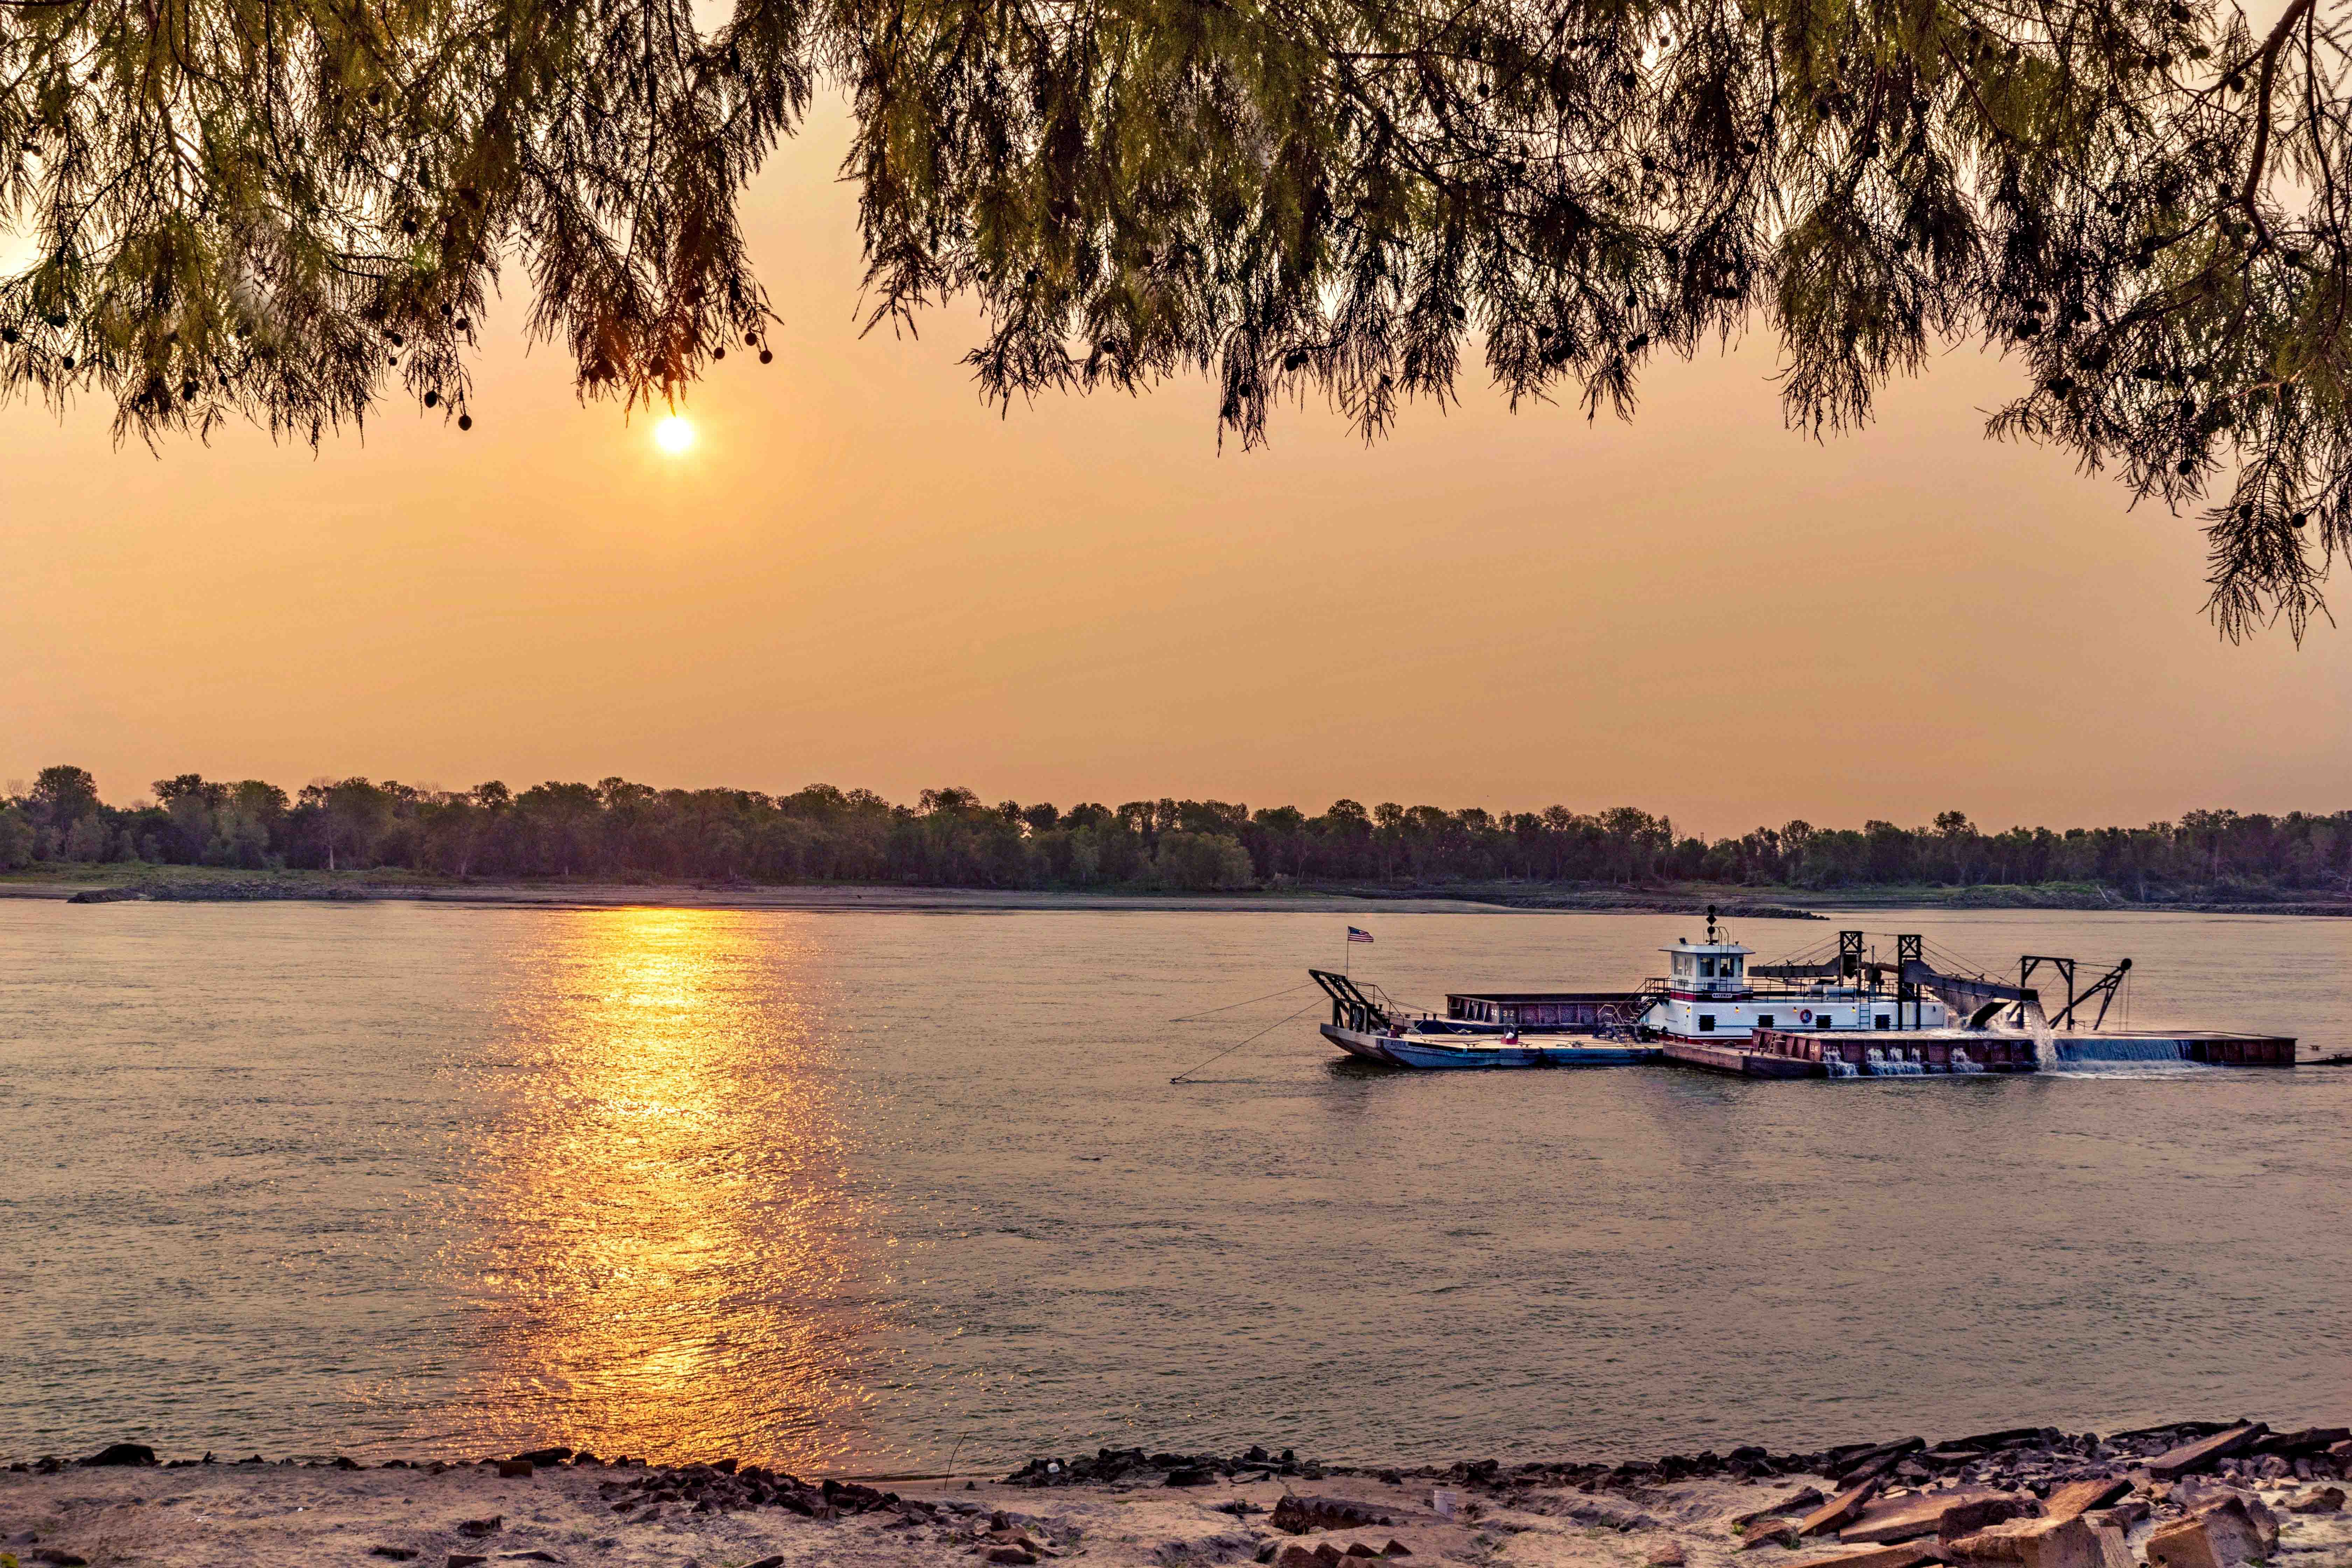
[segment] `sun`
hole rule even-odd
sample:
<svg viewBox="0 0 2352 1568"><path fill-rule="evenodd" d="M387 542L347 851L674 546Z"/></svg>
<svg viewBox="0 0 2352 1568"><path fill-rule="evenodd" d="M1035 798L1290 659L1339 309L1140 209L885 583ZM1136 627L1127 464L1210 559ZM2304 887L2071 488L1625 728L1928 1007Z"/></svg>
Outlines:
<svg viewBox="0 0 2352 1568"><path fill-rule="evenodd" d="M654 430L654 438L656 445L664 453L674 456L682 454L693 445L696 438L696 431L691 422L682 416L673 415L660 420Z"/></svg>

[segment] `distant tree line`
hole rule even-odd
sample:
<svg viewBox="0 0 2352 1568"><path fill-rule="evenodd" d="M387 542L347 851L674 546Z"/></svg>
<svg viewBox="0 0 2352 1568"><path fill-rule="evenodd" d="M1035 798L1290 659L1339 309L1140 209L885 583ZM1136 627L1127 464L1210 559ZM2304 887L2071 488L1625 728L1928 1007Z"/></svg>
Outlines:
<svg viewBox="0 0 2352 1568"><path fill-rule="evenodd" d="M135 862L254 868L396 869L454 878L904 883L992 888L1153 888L1202 890L1320 882L1419 885L1511 880L1636 886L1672 881L1828 889L1855 885L2098 883L2140 900L2192 885L2340 890L2352 882L2352 813L2268 815L2208 809L2141 827L1982 830L1956 810L1914 828L1873 819L1858 829L1817 828L1801 820L1707 843L1637 807L1509 813L1337 800L1324 812L1166 798L1118 805L987 804L967 788L928 789L913 805L819 784L782 796L737 789L662 790L620 779L444 792L357 777L312 783L294 795L262 780L215 781L190 773L154 783L152 798L110 806L85 769L56 765L21 794L0 796L0 868L51 863Z"/></svg>

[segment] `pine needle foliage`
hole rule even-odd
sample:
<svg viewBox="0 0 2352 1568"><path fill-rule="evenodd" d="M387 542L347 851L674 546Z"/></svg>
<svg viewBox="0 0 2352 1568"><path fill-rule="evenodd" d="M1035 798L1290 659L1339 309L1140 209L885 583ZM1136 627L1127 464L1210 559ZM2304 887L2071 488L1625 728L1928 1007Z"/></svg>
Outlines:
<svg viewBox="0 0 2352 1568"><path fill-rule="evenodd" d="M1990 432L2054 445L2171 510L2202 509L2211 545L2210 613L2232 639L2279 619L2302 637L2336 552L2352 549L2352 259L2346 44L2338 8L2287 0L2260 20L2200 0L743 0L723 17L664 0L0 0L0 216L34 242L29 265L0 285L0 384L59 405L88 389L116 400L119 432L150 440L241 414L311 441L399 393L462 416L474 321L506 268L527 275L533 331L567 344L584 395L666 399L738 342L764 350L769 309L744 254L734 207L748 177L822 82L848 93L874 324L908 325L946 298L976 297L987 326L969 362L994 400L1210 376L1223 433L1262 442L1277 403L1316 395L1377 438L1408 399L1449 400L1473 355L1507 395L1630 415L1644 366L1763 327L1778 339L1789 422L1816 435L1865 421L1880 387L1945 344L1983 342L2014 358L2025 383Z"/></svg>
<svg viewBox="0 0 2352 1568"><path fill-rule="evenodd" d="M394 388L467 426L467 358L486 298L507 266L528 274L535 333L566 342L584 392L645 401L675 389L728 342L760 343L770 315L743 253L734 206L741 186L810 91L809 45L797 0L744 0L725 27L706 35L684 0L0 0L0 224L30 244L29 262L0 283L0 386L63 406L76 393L98 389L116 401L118 436L209 431L234 412L308 441L363 416Z"/></svg>

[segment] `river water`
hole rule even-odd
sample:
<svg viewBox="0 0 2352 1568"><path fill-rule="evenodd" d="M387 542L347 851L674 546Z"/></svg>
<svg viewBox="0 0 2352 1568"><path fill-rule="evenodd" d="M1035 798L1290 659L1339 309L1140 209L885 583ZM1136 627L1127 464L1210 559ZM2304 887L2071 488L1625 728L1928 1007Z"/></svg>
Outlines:
<svg viewBox="0 0 2352 1568"><path fill-rule="evenodd" d="M548 1441L677 1458L734 1453L836 1474L997 1465L1113 1442L1196 1449L1265 1441L1337 1459L1609 1458L1756 1441L1788 1447L2044 1422L2080 1430L2251 1411L2278 1423L2344 1417L2352 1399L2352 1068L2113 1070L2053 1077L1748 1083L1669 1068L1411 1076L1339 1063L1302 1015L1179 1086L1171 1076L1307 1003L1297 992L1183 1025L1168 1019L1279 990L1342 958L1349 917L1376 932L1353 963L1405 999L1458 988L1634 984L1696 921L1647 915L1062 912L984 915L0 901L0 1459L142 1439L173 1453L405 1455L503 1452ZM2326 1049L2352 1041L2352 923L2259 918L1987 912L1868 917L2002 968L2021 951L2136 959L2132 1021L2273 1029ZM1736 931L1766 958L1826 938L1833 924L1749 921Z"/></svg>

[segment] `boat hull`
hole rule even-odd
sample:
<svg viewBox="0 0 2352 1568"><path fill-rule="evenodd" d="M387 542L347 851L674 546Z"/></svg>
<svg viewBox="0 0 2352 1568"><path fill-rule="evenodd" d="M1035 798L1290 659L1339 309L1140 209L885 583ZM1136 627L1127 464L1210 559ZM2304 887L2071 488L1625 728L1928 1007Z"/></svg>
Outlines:
<svg viewBox="0 0 2352 1568"><path fill-rule="evenodd" d="M1548 1068L1629 1065L1655 1059L1661 1053L1654 1047L1580 1039L1526 1037L1515 1044L1486 1037L1464 1037L1450 1040L1375 1034L1327 1024L1320 1026L1323 1036L1352 1056L1387 1065L1418 1070Z"/></svg>
<svg viewBox="0 0 2352 1568"><path fill-rule="evenodd" d="M1744 1045L1709 1044L1671 1039L1661 1047L1666 1059L1712 1070L1755 1078L1821 1078L1828 1076L1828 1068L1821 1062L1774 1055L1747 1048Z"/></svg>
<svg viewBox="0 0 2352 1568"><path fill-rule="evenodd" d="M1381 1048L1380 1036L1331 1024L1325 1024L1319 1026L1323 1036L1351 1056L1387 1066L1402 1066Z"/></svg>

